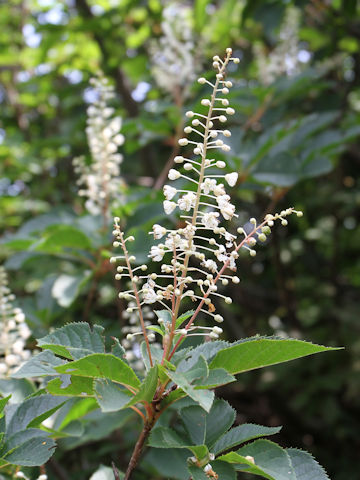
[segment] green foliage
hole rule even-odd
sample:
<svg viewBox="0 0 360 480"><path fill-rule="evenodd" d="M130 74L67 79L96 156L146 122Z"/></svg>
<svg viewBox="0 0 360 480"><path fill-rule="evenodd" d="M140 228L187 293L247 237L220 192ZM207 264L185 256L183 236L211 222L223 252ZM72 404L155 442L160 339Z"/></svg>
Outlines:
<svg viewBox="0 0 360 480"><path fill-rule="evenodd" d="M53 439L49 437L49 434L37 427L47 418L63 406L66 399L62 398L57 398L50 395L41 395L27 398L23 403L9 405L5 409L5 413L1 420L0 426L2 435L0 451L0 457L3 463L24 466L34 466L43 464L50 458L53 453L56 445Z"/></svg>
<svg viewBox="0 0 360 480"><path fill-rule="evenodd" d="M129 407L151 404L158 387L158 379L169 382L162 406L167 409L158 421L161 429L173 428L173 416L178 411L190 429L191 418L199 417L199 432L195 428L185 445L203 446L206 414L218 404L211 389L228 384L221 392L241 414L241 423L219 437L210 450L218 455L239 444L279 431L277 427L260 427L257 423L286 425L279 435L280 445L307 446L337 480L351 479L360 446L355 419L360 413L358 373L359 335L357 290L360 284L358 254L360 241L357 170L359 143L359 6L350 1L317 2L249 1L223 0L216 2L196 0L187 13L194 27L198 70L230 44L241 57L240 70L228 74L236 87L230 97L237 111L232 127L231 154L225 156L230 168L241 174L234 193L240 225L269 211L293 205L305 211L302 221L282 232L275 230L266 248L259 248L255 263L241 256L242 283L225 287L236 301L231 307L214 305L225 319L223 337L227 340L197 344L188 339L170 360L162 365L162 347L151 345L155 367L151 369L144 344L142 348L147 373L134 371L121 346L124 304L117 302L109 258L112 254L110 217L119 214L129 234L137 238L130 248L139 263L148 263L147 251L153 239L147 234L154 222L163 222L170 229L175 219L164 219L161 193L154 190L155 181L176 145L183 110L195 109L203 96L203 87L195 83L184 96L180 88L173 95L156 84L150 52L153 39L162 34L162 3L156 0L148 2L31 2L25 10L18 0L0 6L2 41L0 56L0 200L1 258L11 274L11 283L34 336L26 344L33 351L36 337L44 351L37 353L10 378L0 379L0 406L20 408L38 389L32 378L43 377L38 403L45 392L69 399L54 415L56 423L47 430L27 426L11 440L14 450L3 460L20 465L37 465L55 450L52 437L58 439L57 457L68 478L88 479L101 463L108 466L113 458L124 471L138 426ZM124 118L124 160L121 174L127 184L121 189L119 203L110 207L108 220L88 213L78 194L71 158L83 154L90 163L85 134L85 106L91 92L88 80L100 67L116 87L115 112ZM264 47L267 60L281 43L279 30L288 6L301 6L298 39L301 55L310 55L296 70L284 72L269 83L263 82L256 46ZM166 452L159 448L147 456L135 477L178 478L204 478L203 468L186 465L186 447ZM235 479L235 468L264 470L275 452L280 464L285 455L268 443L253 443L239 455L254 455L256 465L218 460L209 462L222 480ZM326 479L326 474L308 454L297 449L285 449L294 479ZM321 345L346 345L346 351L288 365L278 363L332 349ZM158 311L165 324L151 327L161 341L170 318L166 311ZM194 311L190 310L177 319L177 328L182 328ZM284 459L282 472L271 471L266 478L284 478L287 463ZM241 384L232 384L235 374L260 369L240 378ZM112 474L109 466L98 470L106 478ZM135 96L147 84L150 88L143 98ZM253 337L256 332L287 338ZM183 443L184 424L175 431ZM117 338L110 349L103 331L109 337ZM125 380L133 385L133 393L124 386ZM47 472L51 480L56 476L49 467ZM5 479L14 470L3 469ZM290 337L315 341L311 344Z"/></svg>
<svg viewBox="0 0 360 480"><path fill-rule="evenodd" d="M293 339L259 338L255 337L219 351L210 364L210 368L223 367L232 374L236 374L259 368L284 362L313 354L334 350L337 348L325 347Z"/></svg>

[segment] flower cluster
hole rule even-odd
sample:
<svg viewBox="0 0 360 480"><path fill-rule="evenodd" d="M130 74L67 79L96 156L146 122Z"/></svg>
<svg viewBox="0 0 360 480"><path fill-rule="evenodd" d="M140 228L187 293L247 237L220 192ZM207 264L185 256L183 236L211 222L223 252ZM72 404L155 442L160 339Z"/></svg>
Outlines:
<svg viewBox="0 0 360 480"><path fill-rule="evenodd" d="M301 63L299 59L299 51L300 51L298 34L300 19L300 10L291 6L286 9L284 20L281 26L279 34L279 41L276 47L268 54L264 51L263 45L255 44L255 54L257 62L259 79L266 85L271 84L278 77L282 75L290 76L299 73Z"/></svg>
<svg viewBox="0 0 360 480"><path fill-rule="evenodd" d="M97 98L87 109L87 125L86 132L92 160L91 166L86 164L84 157L74 158L73 163L75 171L79 176L78 185L83 185L78 194L87 198L85 205L88 211L95 216L102 213L106 216L110 202L119 191L122 181L120 177L120 165L123 159L122 155L118 153L118 147L124 143L124 137L120 132L122 124L122 118L114 115L114 109L109 106L109 101L114 98L114 89L105 78L101 76L90 81L94 88Z"/></svg>
<svg viewBox="0 0 360 480"><path fill-rule="evenodd" d="M125 357L130 366L137 371L141 371L145 368L143 362L141 359L141 354L139 338L139 318L136 309L136 302L129 302L127 310L123 315L123 319L127 320L128 326L123 327L122 331L126 335L121 342L121 343L125 350ZM144 322L146 328L150 326L155 315L149 307L144 306L143 311ZM149 342L153 342L155 339L155 333L149 333L148 338Z"/></svg>
<svg viewBox="0 0 360 480"><path fill-rule="evenodd" d="M169 92L173 93L180 89L185 93L188 86L192 83L195 78L197 66L198 65L196 52L195 39L191 24L191 8L179 2L171 2L163 9L163 19L161 25L163 34L158 41L153 41L150 47L150 51L152 62L152 72L157 83L160 87Z"/></svg>
<svg viewBox="0 0 360 480"><path fill-rule="evenodd" d="M170 319L167 323L160 317L158 322L163 328L164 359L170 359L182 340L188 335L205 335L215 340L223 330L217 326L201 326L193 324L197 316L201 312L219 324L224 318L217 313L213 301L221 297L229 305L233 299L222 294L219 287L230 282L239 283L239 277L235 274L240 251L245 249L253 257L256 253L255 246L257 242L264 242L270 233L275 220L280 220L283 225L287 224L286 217L295 211L292 207L274 215L268 214L260 224L255 218L250 219L251 230L239 227L236 235L220 224L236 217L235 207L225 188L236 185L238 176L236 172L220 173L227 166L224 161L212 157L217 151L228 152L231 147L225 142L232 134L224 126L228 118L235 113L227 98L232 82L226 78L226 68L229 62L239 63L238 59L232 57L232 50L228 47L225 58L213 57L213 66L216 71L215 82L199 77L198 83L211 86L211 94L202 98L201 103L205 108L203 113L188 111L186 115L190 122L183 131L191 137L179 139L179 145L191 148L185 156L176 156L174 160L180 169L171 169L168 176L170 180L181 181L181 186L164 185L164 211L169 214L178 209L183 222L182 228L173 229L155 224L151 233L158 243L152 247L149 255L154 262L162 262L159 273L146 274L147 265L131 266L137 259L128 253L127 244L135 239L125 236L120 227L120 219L115 217L114 246L123 248L123 255L112 257L111 262L121 261L122 265L117 266L117 279L124 277L130 279L130 289L118 295L134 303L128 310L138 312L142 333L146 341L150 360L151 356L147 331L150 327L144 323L143 306L157 303L164 307ZM190 299L196 306L193 314L181 323L177 322L182 312L182 302Z"/></svg>
<svg viewBox="0 0 360 480"><path fill-rule="evenodd" d="M4 377L8 376L12 373L26 360L31 356L31 352L25 348L26 340L30 337L31 332L25 321L25 316L21 309L13 306L15 295L11 293L8 284L7 274L4 268L0 266L0 377Z"/></svg>

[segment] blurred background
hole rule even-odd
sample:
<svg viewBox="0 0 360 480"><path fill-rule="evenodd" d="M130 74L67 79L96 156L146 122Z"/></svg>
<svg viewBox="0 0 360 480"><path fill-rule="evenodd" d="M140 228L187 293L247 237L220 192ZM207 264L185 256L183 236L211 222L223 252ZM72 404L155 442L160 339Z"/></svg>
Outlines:
<svg viewBox="0 0 360 480"><path fill-rule="evenodd" d="M231 340L256 334L290 336L332 346L345 346L345 350L243 375L238 382L217 392L238 411L237 421L285 426L276 439L281 445L308 449L336 480L355 479L360 448L360 325L359 320L360 264L360 192L359 187L360 147L360 6L356 0L198 0L191 2L112 0L13 0L0 2L0 261L8 271L10 286L24 312L32 334L26 346L33 351L36 339L53 327L80 320L103 325L108 335L122 336L121 329L127 321L108 259L111 254L111 217L114 213L125 219L126 229L137 237L133 250L140 262L147 261L146 250L152 245L148 233L152 224L163 220L162 189L184 127L184 111L197 109L206 88L195 81L200 74L211 75L211 59L231 46L242 62L228 75L234 85L229 98L236 111L230 122L232 151L224 156L231 170L239 171L239 181L232 193L242 223L291 206L304 211L302 219L290 219L288 227L275 228L267 244L258 248L256 259L242 258L240 271L241 283L227 287L236 301L229 307L217 306L224 317L224 338ZM120 152L123 156L118 189L95 209L90 194L79 191L79 174L72 161L82 154L85 167L95 161L85 130L92 112L86 109L99 100L99 90L89 80L101 71L114 89L110 113L122 118ZM47 473L60 480L88 478L100 462L109 464L109 455L122 468L136 434L121 415L105 414L101 417L83 417L81 437L63 439ZM162 469L155 454L149 454L136 478L163 478L174 473ZM23 388L16 381L11 388Z"/></svg>

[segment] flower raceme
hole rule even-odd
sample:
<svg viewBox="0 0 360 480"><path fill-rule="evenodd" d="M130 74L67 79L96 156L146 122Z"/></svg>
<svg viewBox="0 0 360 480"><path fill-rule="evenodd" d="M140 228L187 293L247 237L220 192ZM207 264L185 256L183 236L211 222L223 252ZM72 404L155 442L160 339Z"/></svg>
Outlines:
<svg viewBox="0 0 360 480"><path fill-rule="evenodd" d="M117 278L128 277L130 281L130 289L118 295L135 304L129 307L129 311L137 311L150 358L151 359L147 330L142 312L143 306L151 304L161 304L169 314L171 321L166 324L166 334L163 338L164 360L170 359L183 339L189 335L207 335L215 340L222 331L220 327L201 327L193 324L200 311L217 323L224 320L216 311L213 300L220 297L229 305L233 300L219 292L219 285L226 285L231 281L236 284L240 281L236 273L239 250L248 250L252 257L257 253L253 248L258 241L265 241L270 232L275 220L279 219L283 225L287 224L286 217L292 213L303 214L291 208L274 215L268 214L260 224L254 219L249 219L253 227L248 233L240 226L236 235L220 224L224 220L229 221L237 217L230 195L226 191L227 186L234 187L239 175L235 172L220 174L227 164L223 161L212 158L212 151L228 152L230 148L225 139L231 136L231 131L222 128L229 116L235 113L226 97L232 85L232 81L226 79L226 68L230 62L239 63L238 59L232 57L232 51L229 47L223 60L218 56L213 57L213 66L216 72L214 83L200 76L198 83L211 87L210 96L202 99L201 104L207 108L207 113L185 112L190 124L185 127L185 133L191 135L190 139L185 137L179 140L180 146L190 146L194 153L174 157L174 162L180 169L171 168L167 177L173 181L181 179L188 188L179 188L169 185L164 186L164 209L167 215L178 209L185 226L177 229L171 229L155 224L151 233L160 242L152 247L149 256L155 262L162 262L161 273L145 274L147 265L131 266L136 259L128 253L127 243L132 241L133 237L125 237L120 226L120 219L115 217L114 246L123 248L123 255L112 257L111 262L120 261L125 264L117 267ZM183 303L190 298L197 305L193 314L179 325L177 321L182 312Z"/></svg>
<svg viewBox="0 0 360 480"><path fill-rule="evenodd" d="M78 157L73 160L75 172L79 174L78 185L82 185L78 195L87 197L85 204L88 211L95 216L102 213L106 216L109 204L114 198L123 182L119 175L123 157L117 150L124 142L124 137L120 132L122 124L122 118L114 115L114 109L107 104L114 98L114 89L105 78L101 76L89 80L98 96L87 110L87 124L86 131L92 162L89 167L85 162L84 157Z"/></svg>

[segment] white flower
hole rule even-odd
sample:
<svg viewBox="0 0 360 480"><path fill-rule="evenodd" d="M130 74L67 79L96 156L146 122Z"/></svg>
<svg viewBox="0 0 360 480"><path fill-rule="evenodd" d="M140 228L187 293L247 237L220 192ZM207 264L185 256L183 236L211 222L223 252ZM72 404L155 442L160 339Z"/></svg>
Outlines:
<svg viewBox="0 0 360 480"><path fill-rule="evenodd" d="M155 239L159 239L163 237L166 233L166 229L163 227L157 224L154 224L153 227L153 231L154 237Z"/></svg>
<svg viewBox="0 0 360 480"><path fill-rule="evenodd" d="M229 186L234 187L238 179L238 174L237 172L233 172L225 175L225 179L229 185Z"/></svg>
<svg viewBox="0 0 360 480"><path fill-rule="evenodd" d="M154 261L159 262L157 261L162 261L163 257L165 253L164 249L161 248L157 246L153 246L151 247L150 256L153 260Z"/></svg>
<svg viewBox="0 0 360 480"><path fill-rule="evenodd" d="M179 235L177 234L175 235L169 234L165 242L166 247L167 247L171 250L175 248L179 248L183 250L185 250L188 246L188 241L184 239Z"/></svg>
<svg viewBox="0 0 360 480"><path fill-rule="evenodd" d="M206 178L204 182L201 185L201 190L203 190L204 194L208 195L208 194L216 188L217 183L215 179Z"/></svg>
<svg viewBox="0 0 360 480"><path fill-rule="evenodd" d="M213 230L218 226L219 222L217 218L219 215L219 213L217 212L208 212L210 213L206 213L203 215L201 220L203 225L207 228Z"/></svg>
<svg viewBox="0 0 360 480"><path fill-rule="evenodd" d="M148 304L154 303L157 301L157 297L156 293L154 289L155 285L155 283L153 280L149 279L143 286L142 290L143 294L143 299L145 303L150 303Z"/></svg>
<svg viewBox="0 0 360 480"><path fill-rule="evenodd" d="M177 170L173 169L170 169L168 173L168 178L171 180L175 180L179 178L180 178L181 175L180 174Z"/></svg>
<svg viewBox="0 0 360 480"><path fill-rule="evenodd" d="M213 273L216 273L217 271L217 266L216 262L210 259L208 259L201 263L202 267L203 266L209 270Z"/></svg>
<svg viewBox="0 0 360 480"><path fill-rule="evenodd" d="M176 207L177 205L176 203L171 201L165 200L163 203L164 210L166 214L171 214Z"/></svg>
<svg viewBox="0 0 360 480"><path fill-rule="evenodd" d="M228 195L221 195L217 197L217 202L220 208L221 212L223 216L226 220L230 220L234 214L235 212L235 206L230 203L230 196Z"/></svg>
<svg viewBox="0 0 360 480"><path fill-rule="evenodd" d="M177 191L177 189L172 187L168 185L165 185L163 188L164 195L167 200L172 200L172 198L176 195Z"/></svg>
<svg viewBox="0 0 360 480"><path fill-rule="evenodd" d="M221 196L226 194L226 192L223 184L218 184L214 189L213 191L215 196Z"/></svg>
<svg viewBox="0 0 360 480"><path fill-rule="evenodd" d="M220 245L218 249L215 253L216 256L219 261L225 263L228 259L228 255L227 255L225 247L222 245Z"/></svg>
<svg viewBox="0 0 360 480"><path fill-rule="evenodd" d="M194 208L196 200L196 196L195 193L191 192L190 192L182 196L178 201L178 205L181 210L190 211L191 208Z"/></svg>

